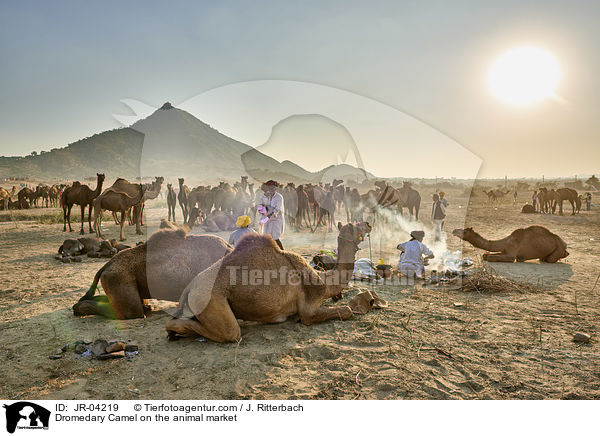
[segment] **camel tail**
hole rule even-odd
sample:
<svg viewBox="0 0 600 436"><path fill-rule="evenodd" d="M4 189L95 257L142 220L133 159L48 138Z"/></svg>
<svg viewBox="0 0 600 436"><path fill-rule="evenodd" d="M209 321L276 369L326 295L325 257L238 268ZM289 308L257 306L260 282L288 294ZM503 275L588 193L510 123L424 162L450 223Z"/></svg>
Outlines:
<svg viewBox="0 0 600 436"><path fill-rule="evenodd" d="M79 301L80 302L87 300L92 300L96 291L98 283L102 274L108 266L112 263L113 259L110 259L104 266L100 268L96 274L92 283L89 289L84 296L81 297Z"/></svg>

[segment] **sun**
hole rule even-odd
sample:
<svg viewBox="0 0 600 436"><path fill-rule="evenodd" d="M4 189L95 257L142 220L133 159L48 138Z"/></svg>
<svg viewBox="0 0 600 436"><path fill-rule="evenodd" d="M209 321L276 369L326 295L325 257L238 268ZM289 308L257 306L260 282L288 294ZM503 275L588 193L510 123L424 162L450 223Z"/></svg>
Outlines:
<svg viewBox="0 0 600 436"><path fill-rule="evenodd" d="M513 104L526 105L557 96L554 91L560 77L560 69L556 58L550 53L536 47L521 47L510 51L499 57L493 64L489 73L489 84L493 94L502 100Z"/></svg>

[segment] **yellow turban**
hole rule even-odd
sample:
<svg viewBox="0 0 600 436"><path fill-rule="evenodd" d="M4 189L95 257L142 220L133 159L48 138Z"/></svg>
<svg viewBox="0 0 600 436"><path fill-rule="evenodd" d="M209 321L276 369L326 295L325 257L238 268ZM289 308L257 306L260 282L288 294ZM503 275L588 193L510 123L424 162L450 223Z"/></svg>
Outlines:
<svg viewBox="0 0 600 436"><path fill-rule="evenodd" d="M249 216L245 215L244 215L237 217L236 225L241 228L246 227L250 224L251 220Z"/></svg>
<svg viewBox="0 0 600 436"><path fill-rule="evenodd" d="M444 196L445 194L445 192L444 191L440 191L439 194L440 196Z"/></svg>

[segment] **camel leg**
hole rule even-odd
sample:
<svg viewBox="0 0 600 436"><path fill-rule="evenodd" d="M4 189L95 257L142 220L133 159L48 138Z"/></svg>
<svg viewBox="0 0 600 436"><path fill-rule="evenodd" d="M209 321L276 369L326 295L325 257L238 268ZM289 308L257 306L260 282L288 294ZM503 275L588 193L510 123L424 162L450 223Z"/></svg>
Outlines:
<svg viewBox="0 0 600 436"><path fill-rule="evenodd" d="M303 310L301 309L299 313L301 322L305 325L309 325L324 322L330 320L346 320L350 319L352 315L352 311L349 306L339 306L335 307L320 307L315 310Z"/></svg>
<svg viewBox="0 0 600 436"><path fill-rule="evenodd" d="M561 259L562 258L566 256L564 256L565 252L562 248L558 248L545 258L540 258L539 260L543 262L551 263L555 263Z"/></svg>
<svg viewBox="0 0 600 436"><path fill-rule="evenodd" d="M134 207L131 212L132 213L132 217L135 221L136 229L136 234L138 235L142 235L143 233L141 229L141 222L142 218L143 204L137 210L137 215L136 212L136 208Z"/></svg>
<svg viewBox="0 0 600 436"><path fill-rule="evenodd" d="M85 234L84 230L85 216L85 203L81 205L81 227L80 234Z"/></svg>
<svg viewBox="0 0 600 436"><path fill-rule="evenodd" d="M88 206L88 222L89 232L90 234L93 233L93 229L91 223L91 216L93 207L93 203L90 203Z"/></svg>
<svg viewBox="0 0 600 436"><path fill-rule="evenodd" d="M69 227L69 231L71 232L73 231L71 225L70 220L72 205L70 205L69 207L68 205L67 218L67 222Z"/></svg>
<svg viewBox="0 0 600 436"><path fill-rule="evenodd" d="M502 253L493 253L489 254L485 254L483 255L483 259L489 262L514 262L515 260L515 256L510 254Z"/></svg>
<svg viewBox="0 0 600 436"><path fill-rule="evenodd" d="M213 294L212 298L205 309L194 319L173 319L167 322L166 328L169 333L169 338L174 339L178 336L187 336L200 335L216 342L237 342L241 337L241 330L226 298L222 296L217 296Z"/></svg>
<svg viewBox="0 0 600 436"><path fill-rule="evenodd" d="M63 232L66 232L67 214L67 209L66 205L64 206L63 207ZM8 207L7 208L8 210Z"/></svg>
<svg viewBox="0 0 600 436"><path fill-rule="evenodd" d="M121 213L120 228L120 240L123 241L125 240L124 233L124 228L126 216L126 211L122 211Z"/></svg>
<svg viewBox="0 0 600 436"><path fill-rule="evenodd" d="M114 318L121 319L145 318L143 303L142 299L139 294L137 284L135 277L128 277L124 279L119 275L108 272L104 272L101 278L102 287L108 299L110 307L114 312Z"/></svg>
<svg viewBox="0 0 600 436"><path fill-rule="evenodd" d="M116 319L117 316L105 295L98 295L89 300L80 301L73 306L73 311L75 316L99 315L111 319Z"/></svg>

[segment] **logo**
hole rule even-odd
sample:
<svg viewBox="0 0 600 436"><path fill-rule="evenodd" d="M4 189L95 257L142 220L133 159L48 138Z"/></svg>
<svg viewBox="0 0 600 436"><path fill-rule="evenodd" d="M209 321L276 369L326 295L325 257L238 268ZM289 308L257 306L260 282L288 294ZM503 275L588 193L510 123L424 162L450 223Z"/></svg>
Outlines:
<svg viewBox="0 0 600 436"><path fill-rule="evenodd" d="M6 416L6 428L9 433L14 433L16 429L48 429L51 412L43 407L31 402L17 402L10 405L4 405Z"/></svg>

